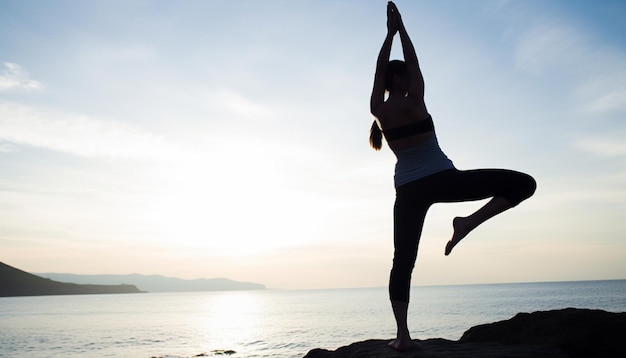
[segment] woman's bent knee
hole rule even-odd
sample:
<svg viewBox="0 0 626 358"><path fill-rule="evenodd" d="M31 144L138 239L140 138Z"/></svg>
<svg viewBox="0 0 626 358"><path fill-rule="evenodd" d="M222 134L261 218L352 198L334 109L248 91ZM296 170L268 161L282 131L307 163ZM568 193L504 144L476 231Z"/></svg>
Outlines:
<svg viewBox="0 0 626 358"><path fill-rule="evenodd" d="M513 206L517 206L518 204L532 196L535 193L537 186L536 180L531 176L525 173L517 172L517 179L515 184L514 189L510 196L505 197Z"/></svg>
<svg viewBox="0 0 626 358"><path fill-rule="evenodd" d="M537 183L535 179L531 176L527 174L524 174L526 179L526 194L524 198L521 200L524 200L532 196L535 192L537 187Z"/></svg>

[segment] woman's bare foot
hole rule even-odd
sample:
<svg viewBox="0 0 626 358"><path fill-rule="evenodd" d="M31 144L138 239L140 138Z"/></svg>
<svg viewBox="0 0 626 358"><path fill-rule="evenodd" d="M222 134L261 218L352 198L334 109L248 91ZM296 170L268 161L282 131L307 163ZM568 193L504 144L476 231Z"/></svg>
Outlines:
<svg viewBox="0 0 626 358"><path fill-rule="evenodd" d="M401 338L399 339L395 339L388 343L388 345L398 351L404 351L421 348L420 347L419 343L414 341L409 338Z"/></svg>
<svg viewBox="0 0 626 358"><path fill-rule="evenodd" d="M450 254L452 250L471 230L468 226L466 222L467 218L459 217L455 217L453 220L453 228L454 232L452 237L450 241L446 244L445 251L446 256Z"/></svg>

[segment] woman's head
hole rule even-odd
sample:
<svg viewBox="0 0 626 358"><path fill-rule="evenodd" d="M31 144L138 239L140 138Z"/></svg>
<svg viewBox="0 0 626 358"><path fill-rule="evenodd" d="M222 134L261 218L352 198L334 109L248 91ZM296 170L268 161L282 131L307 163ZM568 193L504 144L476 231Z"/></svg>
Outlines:
<svg viewBox="0 0 626 358"><path fill-rule="evenodd" d="M406 63L400 60L393 60L388 63L385 75L385 87L386 91L399 90L406 90L408 87L408 81Z"/></svg>

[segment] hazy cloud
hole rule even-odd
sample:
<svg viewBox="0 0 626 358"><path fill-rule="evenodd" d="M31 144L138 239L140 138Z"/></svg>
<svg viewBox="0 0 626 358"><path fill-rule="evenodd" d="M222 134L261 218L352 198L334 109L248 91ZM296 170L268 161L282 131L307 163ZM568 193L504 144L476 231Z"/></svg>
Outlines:
<svg viewBox="0 0 626 358"><path fill-rule="evenodd" d="M9 91L24 91L28 92L42 89L43 85L39 82L31 79L28 73L21 68L18 64L7 62L4 63L4 68L0 77L0 92Z"/></svg>
<svg viewBox="0 0 626 358"><path fill-rule="evenodd" d="M556 22L550 23L546 22L531 28L520 36L516 51L516 66L521 70L536 75L564 75L575 82L576 93L584 98L577 100L586 108L594 112L602 112L626 109L626 55L622 50L601 42L590 33L585 33L573 26Z"/></svg>
<svg viewBox="0 0 626 358"><path fill-rule="evenodd" d="M616 89L601 96L594 101L591 106L591 109L597 111L602 111L615 110L619 109L626 108L626 89L624 87L620 89Z"/></svg>
<svg viewBox="0 0 626 358"><path fill-rule="evenodd" d="M17 150L17 149L14 144L4 142L0 142L0 153L5 152L3 153L13 152Z"/></svg>
<svg viewBox="0 0 626 358"><path fill-rule="evenodd" d="M613 157L626 156L626 144L623 140L611 139L587 139L579 142L578 145L580 148L588 152L607 157Z"/></svg>
<svg viewBox="0 0 626 358"><path fill-rule="evenodd" d="M155 159L170 158L176 155L177 148L162 136L148 132L124 123L96 119L85 116L71 116L60 114L43 113L30 108L14 104L0 103L0 139L17 144L27 145L59 151L85 157L102 157L136 159Z"/></svg>
<svg viewBox="0 0 626 358"><path fill-rule="evenodd" d="M566 67L575 63L580 60L584 52L581 45L584 37L581 33L572 28L563 25L555 24L544 24L538 25L521 35L516 51L516 64L519 69L535 74L538 74L547 69L557 66L561 68Z"/></svg>

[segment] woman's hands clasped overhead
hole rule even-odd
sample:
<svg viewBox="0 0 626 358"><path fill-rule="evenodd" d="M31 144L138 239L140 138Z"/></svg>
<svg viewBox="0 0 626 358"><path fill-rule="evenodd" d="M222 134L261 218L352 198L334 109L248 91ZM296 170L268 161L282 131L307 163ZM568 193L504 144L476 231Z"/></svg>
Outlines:
<svg viewBox="0 0 626 358"><path fill-rule="evenodd" d="M387 26L388 34L392 36L396 34L398 32L399 28L399 15L398 10L394 3L390 1L389 1L387 5Z"/></svg>

